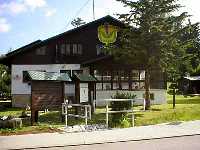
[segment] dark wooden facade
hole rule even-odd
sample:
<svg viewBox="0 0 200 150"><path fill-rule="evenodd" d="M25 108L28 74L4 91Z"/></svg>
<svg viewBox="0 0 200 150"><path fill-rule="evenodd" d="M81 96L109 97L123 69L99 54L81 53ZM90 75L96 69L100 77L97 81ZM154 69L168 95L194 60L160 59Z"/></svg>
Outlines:
<svg viewBox="0 0 200 150"><path fill-rule="evenodd" d="M31 118L32 124L35 122L37 122L38 115L38 111L47 109L47 108L52 110L53 109L57 110L61 110L62 103L64 102L64 84L63 82L41 81L32 81L31 84Z"/></svg>
<svg viewBox="0 0 200 150"><path fill-rule="evenodd" d="M26 46L19 49L8 54L7 54L6 58L2 60L3 63L8 65L15 64L24 64L29 65L36 64L81 64L82 66L86 66L90 68L90 74L94 74L94 70L100 70L103 72L107 70L111 70L111 74L115 70L124 70L130 73L132 69L140 70L144 70L143 64L139 64L131 65L125 63L121 61L117 63L112 57L108 57L104 59L100 59L106 57L103 53L99 54L97 51L97 45L102 45L98 38L98 32L97 30L98 26L102 25L106 23L121 27L125 25L111 16L107 16L87 24L74 29L68 31L61 34L42 41L39 40ZM166 84L163 72L159 69L155 69L151 71L151 88L158 89L162 89L166 88ZM82 54L73 54L73 44L81 44L82 48ZM61 49L63 43L70 45L70 54L68 55L62 54ZM37 55L37 49L45 46L45 55ZM92 60L99 60L97 61L90 61ZM131 88L128 89L131 90Z"/></svg>
<svg viewBox="0 0 200 150"><path fill-rule="evenodd" d="M103 24L106 23L112 24L118 26L123 26L123 24L110 16L107 16L100 19L87 24L82 26L68 31L54 37L41 41L39 40L17 50L7 54L7 58L2 61L5 64L59 64L80 64L91 59L100 57L103 55L97 55L96 46L99 44L101 44L98 38L98 35L97 30L98 26ZM60 45L64 43L69 44L71 45L71 54L72 52L72 45L74 44L81 44L83 50L82 55L76 55L72 54L67 56L62 54L61 53L60 49ZM46 47L46 51L45 55L37 55L36 52L37 48L43 47L44 46Z"/></svg>

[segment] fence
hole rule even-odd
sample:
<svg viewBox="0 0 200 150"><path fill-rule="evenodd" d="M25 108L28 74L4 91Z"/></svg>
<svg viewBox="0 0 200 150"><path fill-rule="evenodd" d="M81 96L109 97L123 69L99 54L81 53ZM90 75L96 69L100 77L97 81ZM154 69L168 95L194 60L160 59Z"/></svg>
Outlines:
<svg viewBox="0 0 200 150"><path fill-rule="evenodd" d="M133 127L135 123L134 121L135 119L134 112L137 112L141 110L134 110L133 107L134 102L136 99L105 99L104 100L106 103L106 126L108 127L109 114L116 113L123 113L123 112L127 113L131 113L132 115L132 125ZM127 110L113 111L109 110L109 103L111 102L115 102L118 101L131 101L131 109ZM143 99L137 99L138 100L143 100L143 110L145 110L145 100Z"/></svg>
<svg viewBox="0 0 200 150"><path fill-rule="evenodd" d="M70 104L66 102L64 103L62 103L62 114L65 115L65 123L67 128L68 122L68 116L71 117L80 118L84 118L85 120L85 125L87 125L88 119L91 119L91 107L90 105L74 104ZM72 114L68 113L68 109L73 108L71 107L75 107L84 108L84 114L80 115L76 114Z"/></svg>

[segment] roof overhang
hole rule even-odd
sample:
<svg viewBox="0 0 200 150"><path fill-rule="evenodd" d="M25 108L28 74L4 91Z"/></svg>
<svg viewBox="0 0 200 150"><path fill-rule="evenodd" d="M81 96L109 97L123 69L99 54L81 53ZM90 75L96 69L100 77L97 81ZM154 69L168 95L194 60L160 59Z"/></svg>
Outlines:
<svg viewBox="0 0 200 150"><path fill-rule="evenodd" d="M27 71L28 79L32 81L63 81L70 82L72 81L70 77L67 73L60 73L48 72L32 71Z"/></svg>

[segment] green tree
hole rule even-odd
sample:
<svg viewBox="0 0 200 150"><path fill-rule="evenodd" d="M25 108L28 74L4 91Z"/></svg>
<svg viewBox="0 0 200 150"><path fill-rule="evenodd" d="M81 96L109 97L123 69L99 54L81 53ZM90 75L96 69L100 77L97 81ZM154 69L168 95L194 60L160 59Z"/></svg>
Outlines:
<svg viewBox="0 0 200 150"><path fill-rule="evenodd" d="M155 68L160 68L164 71L168 70L169 63L172 67L173 65L171 60L175 60L177 55L181 54L180 58L184 58L184 51L187 44L181 45L182 44L178 37L178 36L190 27L186 26L182 26L183 22L188 16L185 12L179 15L175 16L175 12L182 6L176 2L178 0L140 0L136 1L122 0L116 0L123 3L125 7L127 7L131 10L126 14L120 14L119 17L125 24L126 28L120 31L119 36L119 42L112 48L108 48L108 50L111 50L113 55L117 58L126 60L126 62L134 64L142 64L145 69L145 91L146 109L150 109L150 71ZM175 62L179 64L179 61Z"/></svg>
<svg viewBox="0 0 200 150"><path fill-rule="evenodd" d="M174 24L174 30L176 31L180 31L182 32L177 32L176 38L173 39L170 44L171 50L171 54L173 54L169 57L163 60L168 61L166 70L167 70L168 79L171 83L170 87L168 88L172 89L173 93L173 108L175 108L176 96L176 92L178 88L178 83L179 79L181 79L185 76L191 74L194 69L192 68L196 68L200 58L198 57L199 55L199 25L198 23L194 24L191 24L189 20L189 24L185 25L184 24L183 22L178 24Z"/></svg>
<svg viewBox="0 0 200 150"><path fill-rule="evenodd" d="M10 85L11 83L9 70L7 66L0 64L0 91L1 91L8 94L9 92L10 94Z"/></svg>
<svg viewBox="0 0 200 150"><path fill-rule="evenodd" d="M85 24L87 22L84 22L81 18L77 17L79 18L74 19L71 23L72 26L77 27L78 27Z"/></svg>

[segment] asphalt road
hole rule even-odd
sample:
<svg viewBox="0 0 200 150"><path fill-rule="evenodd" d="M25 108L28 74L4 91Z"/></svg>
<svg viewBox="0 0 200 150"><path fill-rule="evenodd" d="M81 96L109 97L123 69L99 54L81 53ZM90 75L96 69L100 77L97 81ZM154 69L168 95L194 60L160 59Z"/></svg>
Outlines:
<svg viewBox="0 0 200 150"><path fill-rule="evenodd" d="M39 148L39 150L200 150L200 135L197 135L193 136L188 136L171 138L157 139L150 140L136 141L121 142L115 143L96 144L92 145L71 146L65 147L59 147L43 148Z"/></svg>

